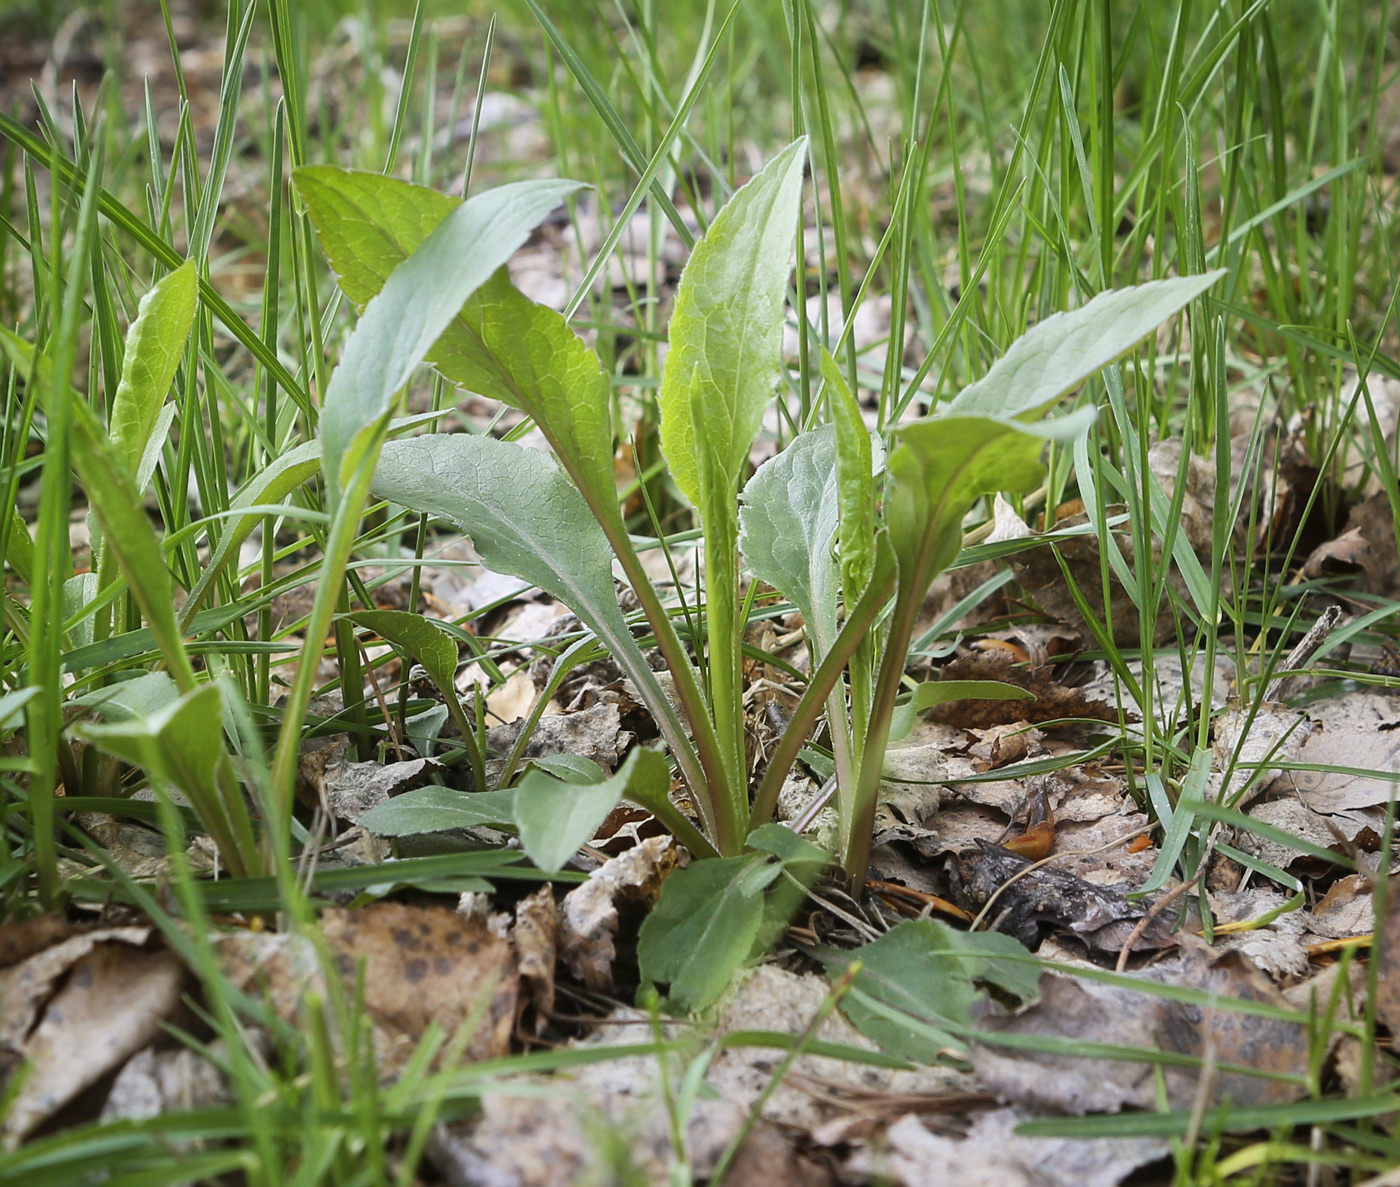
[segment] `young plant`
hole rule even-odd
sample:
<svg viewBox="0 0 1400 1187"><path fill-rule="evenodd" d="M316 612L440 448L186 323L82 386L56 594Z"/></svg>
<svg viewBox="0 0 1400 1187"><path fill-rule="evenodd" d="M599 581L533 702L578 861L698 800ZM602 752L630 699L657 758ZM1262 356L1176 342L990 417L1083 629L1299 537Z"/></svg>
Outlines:
<svg viewBox="0 0 1400 1187"><path fill-rule="evenodd" d="M485 565L534 583L566 604L611 651L653 714L699 812L698 832L657 784L628 790L699 854L740 858L751 830L769 820L781 782L825 707L837 752L842 824L839 857L854 886L863 880L880 775L918 608L933 578L956 559L965 515L979 499L996 491L1029 489L1039 481L1044 443L1082 436L1094 414L1090 407L1058 420L1037 423L1061 397L1126 351L1213 283L1220 273L1162 281L1100 296L1077 311L1048 318L1011 347L983 378L951 401L945 414L899 428L886 467L882 515L876 473L883 447L872 441L833 361L822 366L832 423L798 439L754 476L738 508L749 452L781 373L781 330L807 145L792 143L726 203L691 256L677 292L660 395L662 447L676 485L695 507L705 542L704 629L696 644L703 680L644 570L621 515L614 485L610 387L601 362L556 312L527 300L501 271L468 300L427 355L448 379L528 413L552 446L555 458L481 435L433 435L385 443L371 487L380 498L451 521L470 533ZM389 178L320 167L298 171L296 181L344 291L358 303L370 299L457 200ZM756 576L774 585L802 610L811 638L815 670L751 806L741 711L742 554ZM674 679L675 703L665 694L618 607L611 573L615 558L628 578ZM1004 685L923 688L919 705L950 697L1008 695ZM887 609L887 624L875 635L871 627Z"/></svg>

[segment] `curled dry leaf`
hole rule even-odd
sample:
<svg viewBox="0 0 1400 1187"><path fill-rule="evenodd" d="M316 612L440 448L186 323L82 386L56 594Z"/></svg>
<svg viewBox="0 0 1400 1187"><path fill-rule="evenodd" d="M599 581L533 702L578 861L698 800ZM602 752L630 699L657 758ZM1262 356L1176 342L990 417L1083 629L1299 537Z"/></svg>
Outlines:
<svg viewBox="0 0 1400 1187"><path fill-rule="evenodd" d="M30 1065L3 1121L4 1142L12 1148L82 1092L119 1067L160 1033L161 1025L177 1008L187 975L181 960L165 948L145 949L149 929L133 928L75 937L8 971L0 991L6 1015L5 1043ZM37 1015L37 1024L20 1032L21 1019ZM19 999L19 1008L11 1012L11 997Z"/></svg>
<svg viewBox="0 0 1400 1187"><path fill-rule="evenodd" d="M517 903L514 929L511 936L520 982L519 1010L523 1011L527 1004L535 1007L535 1034L542 1031L553 1009L555 992L554 976L559 932L559 913L551 885L547 884Z"/></svg>
<svg viewBox="0 0 1400 1187"><path fill-rule="evenodd" d="M590 874L588 880L568 893L563 900L560 933L560 956L574 977L593 990L603 990L611 984L615 949L613 940L619 923L618 901L654 902L664 879L677 864L678 852L669 835L647 839L619 856L611 858Z"/></svg>
<svg viewBox="0 0 1400 1187"><path fill-rule="evenodd" d="M62 917L50 914L23 920L8 920L0 925L0 970L7 969L43 950L66 939L79 929Z"/></svg>

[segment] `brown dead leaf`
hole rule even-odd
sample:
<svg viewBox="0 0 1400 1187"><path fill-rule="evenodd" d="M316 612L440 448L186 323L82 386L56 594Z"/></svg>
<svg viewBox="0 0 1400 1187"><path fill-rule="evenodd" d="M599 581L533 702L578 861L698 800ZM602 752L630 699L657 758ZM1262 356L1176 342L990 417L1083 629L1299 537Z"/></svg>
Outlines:
<svg viewBox="0 0 1400 1187"><path fill-rule="evenodd" d="M1400 699L1379 690L1357 690L1321 700L1307 707L1312 729L1304 734L1295 760L1300 763L1349 767L1377 772L1373 776L1341 772L1294 770L1280 773L1269 788L1270 794L1296 794L1310 809L1325 814L1387 804L1393 791L1393 776L1400 773Z"/></svg>
<svg viewBox="0 0 1400 1187"><path fill-rule="evenodd" d="M61 916L50 914L24 920L9 919L0 925L0 970L8 969L35 954L67 938L79 929Z"/></svg>
<svg viewBox="0 0 1400 1187"><path fill-rule="evenodd" d="M563 899L560 926L560 956L573 975L590 989L603 990L611 984L615 950L613 941L619 922L618 901L654 902L662 882L679 860L673 840L668 835L646 839L632 849L608 860L590 874L588 880L571 890Z"/></svg>
<svg viewBox="0 0 1400 1187"><path fill-rule="evenodd" d="M67 980L44 1006L36 1027L18 1044L18 1051L30 1067L3 1120L3 1136L10 1149L83 1091L116 1069L158 1035L162 1024L177 1008L186 979L184 964L166 949L147 950L121 941L96 943L67 968Z"/></svg>
<svg viewBox="0 0 1400 1187"><path fill-rule="evenodd" d="M1132 1050L1162 1049L1202 1057L1210 1044L1219 1063L1253 1067L1294 1077L1305 1077L1309 1067L1308 1030L1304 1013L1297 1022L1241 1012L1227 1007L1230 998L1292 1010L1289 1000L1240 952L1221 953L1186 935L1181 957L1133 975L1136 979L1196 989L1219 997L1216 1008L1169 1000L1153 993L1079 980L1065 973L1047 972L1041 976L1039 1001L1010 1016L984 1018L983 1028L991 1034L1048 1036L1110 1044ZM979 1080L1000 1098L1029 1109L1063 1113L1116 1112L1125 1107L1157 1109L1157 1077L1149 1064L1026 1051L997 1046L994 1041L973 1043L971 1057ZM1209 1086L1213 1104L1228 1098L1237 1104L1292 1101L1307 1094L1300 1081L1269 1079L1218 1070ZM1162 1070L1171 1107L1188 1108L1199 1093L1196 1069L1169 1067Z"/></svg>
<svg viewBox="0 0 1400 1187"><path fill-rule="evenodd" d="M436 1023L450 1038L487 999L485 1010L466 1049L468 1059L499 1057L508 1051L516 1012L518 988L514 958L509 945L480 926L470 923L446 908L382 902L361 910L328 909L321 916L322 930L348 987L354 988L359 962L364 961L364 1006L375 1027L380 1076L393 1077L403 1068L431 1021Z"/></svg>
<svg viewBox="0 0 1400 1187"><path fill-rule="evenodd" d="M533 1005L535 1010L535 1034L542 1031L553 1009L555 992L554 976L559 932L559 913L551 884L546 884L517 904L514 929L511 936L521 987L519 1008L522 1012L527 1005Z"/></svg>
<svg viewBox="0 0 1400 1187"><path fill-rule="evenodd" d="M1229 1099L1238 1106L1287 1103L1308 1095L1306 1083L1299 1082L1309 1072L1309 1033L1305 1018L1297 1022L1246 1013L1224 1007L1211 1009L1176 1001L1160 1001L1159 1038L1164 1049L1203 1058L1209 1046L1220 1063L1296 1077L1291 1081L1218 1071L1212 1089L1213 1100ZM1287 1009L1290 1004L1281 992L1243 953L1235 951L1220 953L1190 936L1183 938L1180 967L1172 980L1229 999L1251 1002ZM1181 1074L1174 1068L1169 1080Z"/></svg>
<svg viewBox="0 0 1400 1187"><path fill-rule="evenodd" d="M1119 713L1114 705L1086 697L1082 690L1065 686L1054 679L1056 669L1052 667L1030 669L1016 664L1010 655L1000 650L971 652L955 659L941 670L940 677L945 680L998 680L1026 689L1034 694L1035 701L999 701L981 700L952 702L933 709L932 716L936 720L966 728L986 729L999 725L1018 723L1044 723L1066 718L1076 718L1117 722Z"/></svg>
<svg viewBox="0 0 1400 1187"><path fill-rule="evenodd" d="M1397 553L1393 514L1388 495L1382 490L1352 507L1342 534L1318 547L1304 561L1303 575L1310 580L1331 576L1346 576L1353 589L1389 598L1400 592L1400 557Z"/></svg>

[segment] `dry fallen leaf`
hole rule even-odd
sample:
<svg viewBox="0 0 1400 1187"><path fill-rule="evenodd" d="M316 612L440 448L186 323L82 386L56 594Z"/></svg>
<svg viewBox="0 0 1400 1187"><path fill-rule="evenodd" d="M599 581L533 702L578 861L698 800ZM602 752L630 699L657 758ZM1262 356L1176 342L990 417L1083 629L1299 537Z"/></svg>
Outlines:
<svg viewBox="0 0 1400 1187"><path fill-rule="evenodd" d="M619 923L618 900L654 902L664 878L679 860L674 843L668 835L650 838L592 871L587 881L571 890L563 899L560 927L560 956L573 975L590 989L601 990L611 985L615 951L613 939Z"/></svg>
<svg viewBox="0 0 1400 1187"><path fill-rule="evenodd" d="M436 1023L450 1039L474 1011L486 1007L466 1048L467 1058L482 1059L507 1054L515 1017L518 988L514 958L509 944L446 908L382 902L361 910L328 909L321 916L322 931L348 987L354 988L359 962L364 961L364 1006L375 1027L378 1068L382 1077L391 1078L402 1069L430 1023Z"/></svg>
<svg viewBox="0 0 1400 1187"><path fill-rule="evenodd" d="M7 1016L14 996L22 1007L6 1020L6 1045L17 1038L14 1048L30 1067L3 1120L4 1143L12 1148L79 1094L119 1067L160 1033L161 1025L178 1006L187 975L183 963L169 950L142 948L147 928L120 929L142 937L98 933L73 939L92 942L82 947L67 940L56 948L81 953L74 959L65 959L59 974L53 948L8 972L1 992ZM36 1026L21 1035L10 1029L23 1017L39 1014ZM38 962L37 976L26 976L26 969Z"/></svg>
<svg viewBox="0 0 1400 1187"><path fill-rule="evenodd" d="M847 1171L885 1178L901 1187L1044 1187L1049 1184L1073 1184L1077 1187L1116 1187L1142 1166L1168 1156L1171 1147L1167 1139L1141 1138L1107 1139L1061 1139L1021 1137L1014 1128L1030 1118L1012 1108L977 1114L964 1137L947 1136L931 1132L922 1119L912 1114L902 1117L885 1135L887 1153L865 1148L847 1163Z"/></svg>
<svg viewBox="0 0 1400 1187"><path fill-rule="evenodd" d="M519 1009L523 1011L526 1005L533 1005L535 1012L534 1028L537 1035L542 1031L553 1009L555 992L554 976L559 934L559 913L551 885L546 884L517 904L514 929L511 936L521 987Z"/></svg>

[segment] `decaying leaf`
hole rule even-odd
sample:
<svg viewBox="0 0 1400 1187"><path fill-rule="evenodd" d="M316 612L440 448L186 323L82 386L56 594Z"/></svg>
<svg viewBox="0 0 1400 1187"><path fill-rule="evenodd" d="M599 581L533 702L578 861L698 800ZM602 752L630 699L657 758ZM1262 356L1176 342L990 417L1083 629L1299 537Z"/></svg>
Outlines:
<svg viewBox="0 0 1400 1187"><path fill-rule="evenodd" d="M646 903L654 902L664 878L676 864L678 856L673 840L668 835L646 839L634 848L608 860L590 874L588 880L568 893L563 899L560 929L560 956L573 975L590 988L603 989L611 985L612 965L615 954L613 939L618 926L618 901L630 900Z"/></svg>
<svg viewBox="0 0 1400 1187"><path fill-rule="evenodd" d="M988 651L973 651L954 660L940 671L942 680L994 680L1016 685L1034 694L1034 702L981 700L953 702L933 710L934 719L967 728L986 728L1013 723L1043 723L1072 718L1117 722L1120 716L1115 705L1087 698L1082 690L1065 686L1056 680L1054 667L1031 669L1018 664L1011 653L999 649Z"/></svg>
<svg viewBox="0 0 1400 1187"><path fill-rule="evenodd" d="M1296 1021L1229 1008L1230 998L1282 1010L1293 1009L1282 993L1240 952L1221 953L1190 937L1182 937L1181 956L1129 978L1197 990L1222 1004L1215 1005L1170 999L1151 993L1050 972L1041 975L1041 1001L1013 1015L985 1019L983 1028L992 1035L1032 1036L1066 1044L1064 1052L1020 1050L991 1041L973 1044L972 1060L980 1080L1000 1098L1034 1110L1071 1113L1116 1112L1125 1107L1158 1108L1156 1075L1149 1064L1131 1059L1083 1058L1072 1053L1075 1043L1108 1044L1130 1054L1156 1049L1203 1059L1209 1046L1218 1066L1207 1087L1213 1103L1227 1098L1239 1105L1286 1102L1305 1096L1309 1059L1307 1016L1299 1012ZM1195 1067L1163 1067L1168 1099L1174 1108L1188 1108L1199 1092ZM1275 1078L1234 1073L1228 1065L1259 1069Z"/></svg>
<svg viewBox="0 0 1400 1187"><path fill-rule="evenodd" d="M1291 770L1279 773L1269 788L1270 795L1294 794L1313 811L1326 814L1387 804L1394 793L1395 781L1400 769L1400 699L1379 690L1355 690L1322 700L1307 707L1311 728L1300 729L1301 739L1294 761L1304 764L1348 767L1376 774L1355 774L1338 771Z"/></svg>
<svg viewBox="0 0 1400 1187"><path fill-rule="evenodd" d="M536 1035L542 1031L553 1009L555 992L554 977L559 931L559 913L551 885L547 884L517 903L514 928L511 937L521 988L519 1007L522 1011L528 1005L534 1006Z"/></svg>
<svg viewBox="0 0 1400 1187"><path fill-rule="evenodd" d="M22 920L12 919L0 924L0 970L7 969L57 943L66 939L79 929L59 915L48 914Z"/></svg>
<svg viewBox="0 0 1400 1187"><path fill-rule="evenodd" d="M11 1148L80 1093L116 1069L158 1035L162 1024L178 1006L187 975L183 963L165 948L145 949L148 929L134 927L74 937L8 971L0 988L5 1018L3 1042L29 1063L27 1073L4 1118L2 1131L6 1145ZM24 1021L37 1015L37 1022L31 1030Z"/></svg>
<svg viewBox="0 0 1400 1187"><path fill-rule="evenodd" d="M902 1117L885 1133L886 1154L872 1149L861 1150L847 1165L849 1170L873 1176L886 1177L900 1187L1041 1187L1048 1184L1074 1184L1078 1187L1117 1187L1138 1168L1169 1155L1171 1145L1166 1139L1142 1138L1104 1139L1060 1139L1024 1137L1015 1133L1016 1126L1029 1118L1013 1109L1005 1108L977 1114L965 1136L957 1137L931 1132L922 1118L912 1114Z"/></svg>
<svg viewBox="0 0 1400 1187"><path fill-rule="evenodd" d="M1071 931L1102 952L1117 952L1128 939L1146 910L1146 904L1129 901L1121 889L1097 885L1049 865L1032 869L1030 860L995 844L979 840L977 850L957 858L952 867L954 897L960 907L974 913L981 912L992 902L988 917L988 927L1008 933L1033 950L1039 944L1044 926ZM1134 942L1134 949L1154 949L1172 945L1166 921L1154 921Z"/></svg>
<svg viewBox="0 0 1400 1187"><path fill-rule="evenodd" d="M330 909L321 915L321 927L341 972L353 990L359 962L364 961L364 1007L375 1025L377 1062L381 1077L391 1077L401 1070L430 1023L436 1023L450 1038L476 1010L482 1013L466 1049L468 1059L499 1057L508 1051L515 1017L518 990L515 963L509 944L445 908L382 902L361 910Z"/></svg>
<svg viewBox="0 0 1400 1187"><path fill-rule="evenodd" d="M354 823L368 810L403 792L425 785L433 773L442 769L435 760L421 758L389 763L347 761L342 750L338 760L325 764L317 790L321 801L336 818Z"/></svg>
<svg viewBox="0 0 1400 1187"><path fill-rule="evenodd" d="M228 1103L230 1095L222 1074L216 1066L196 1051L183 1047L161 1050L149 1047L130 1057L115 1079L102 1109L101 1120L105 1122L121 1119L138 1120L173 1112ZM223 1045L215 1043L216 1052Z"/></svg>

